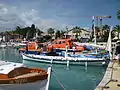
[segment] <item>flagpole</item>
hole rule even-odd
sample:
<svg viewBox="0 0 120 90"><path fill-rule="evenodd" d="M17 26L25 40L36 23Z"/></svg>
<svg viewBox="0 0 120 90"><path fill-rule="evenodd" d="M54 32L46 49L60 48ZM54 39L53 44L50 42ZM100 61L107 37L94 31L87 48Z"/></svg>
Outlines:
<svg viewBox="0 0 120 90"><path fill-rule="evenodd" d="M95 46L97 44L96 40L96 36L95 23L95 16L93 16L92 19L93 28L94 32L94 40Z"/></svg>
<svg viewBox="0 0 120 90"><path fill-rule="evenodd" d="M93 16L92 19L92 28L94 32L94 43L96 46L97 43L96 36L95 23L95 16ZM96 50L96 55L97 53L97 48Z"/></svg>

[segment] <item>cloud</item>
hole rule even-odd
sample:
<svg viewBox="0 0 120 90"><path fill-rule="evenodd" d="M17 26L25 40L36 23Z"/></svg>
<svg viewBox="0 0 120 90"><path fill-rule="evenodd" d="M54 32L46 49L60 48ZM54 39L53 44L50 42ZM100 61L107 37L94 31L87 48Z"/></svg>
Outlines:
<svg viewBox="0 0 120 90"><path fill-rule="evenodd" d="M67 24L63 23L60 23L60 21L56 19L52 18L41 18L43 17L39 15L43 13L41 13L34 9L29 9L25 11L23 10L19 10L19 8L6 5L2 4L0 4L0 31L4 31L15 28L17 25L24 27L25 26L31 26L31 24L34 24L38 27L36 28L43 29L51 28L51 27L56 29L60 29L64 28Z"/></svg>
<svg viewBox="0 0 120 90"><path fill-rule="evenodd" d="M58 21L54 19L48 19L50 18L45 19L47 18L42 18L39 14L37 10L33 9L26 12L23 12L20 16L20 17L26 24L27 25L29 26L34 23L38 28L42 28L46 29L47 28L52 28L50 27L55 28L62 28L67 24L62 24Z"/></svg>
<svg viewBox="0 0 120 90"><path fill-rule="evenodd" d="M4 31L15 28L18 24L19 25L23 26L24 24L24 22L18 17L16 8L15 7L11 7L3 4L0 4L0 31Z"/></svg>

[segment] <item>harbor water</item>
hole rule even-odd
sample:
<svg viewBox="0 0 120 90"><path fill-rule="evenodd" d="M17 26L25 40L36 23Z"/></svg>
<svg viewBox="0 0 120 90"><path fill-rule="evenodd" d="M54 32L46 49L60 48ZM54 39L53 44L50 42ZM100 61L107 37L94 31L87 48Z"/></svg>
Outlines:
<svg viewBox="0 0 120 90"><path fill-rule="evenodd" d="M42 63L30 61L24 61L24 64L29 67L39 67L45 69L47 69L48 66L52 66L53 72L51 76L50 86L50 90L94 90L95 88L99 83L103 77L104 73L105 73L106 67L98 66L87 66L89 67L81 66L70 66L69 69L65 66L67 65L61 65L55 64L53 65ZM0 60L4 60L14 62L18 62L22 63L23 61L21 55L20 55L18 50L13 48L8 48L4 49L0 49ZM28 90L32 90L31 88Z"/></svg>

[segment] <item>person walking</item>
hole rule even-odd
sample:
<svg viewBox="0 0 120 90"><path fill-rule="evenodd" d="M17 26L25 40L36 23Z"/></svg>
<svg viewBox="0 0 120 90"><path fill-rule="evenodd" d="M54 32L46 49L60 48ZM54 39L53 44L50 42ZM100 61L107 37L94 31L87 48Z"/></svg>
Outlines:
<svg viewBox="0 0 120 90"><path fill-rule="evenodd" d="M115 50L115 59L117 59L119 66L120 64L120 41L117 41L117 44Z"/></svg>

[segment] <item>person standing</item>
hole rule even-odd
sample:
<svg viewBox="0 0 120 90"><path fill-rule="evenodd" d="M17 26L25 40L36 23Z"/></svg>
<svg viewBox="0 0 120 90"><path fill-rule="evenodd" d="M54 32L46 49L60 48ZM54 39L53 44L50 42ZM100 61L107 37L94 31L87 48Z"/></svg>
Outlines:
<svg viewBox="0 0 120 90"><path fill-rule="evenodd" d="M117 44L115 50L115 57L116 55L115 59L119 60L118 61L119 66L120 64L120 41L117 41Z"/></svg>

